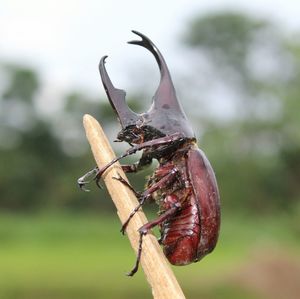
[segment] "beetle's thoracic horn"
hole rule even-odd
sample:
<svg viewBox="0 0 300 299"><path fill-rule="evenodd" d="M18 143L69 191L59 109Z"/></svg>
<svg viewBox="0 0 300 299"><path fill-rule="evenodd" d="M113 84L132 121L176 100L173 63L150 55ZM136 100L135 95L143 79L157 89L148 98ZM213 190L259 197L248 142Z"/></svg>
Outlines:
<svg viewBox="0 0 300 299"><path fill-rule="evenodd" d="M167 66L165 61L162 55L158 49L150 39L141 33L137 31L133 30L132 32L141 37L141 40L136 40L128 42L129 44L133 44L141 46L149 50L154 56L158 64L160 71L161 76L159 85L155 94L153 98L153 106L157 109L168 106L178 110L178 109L182 110L176 96L176 92Z"/></svg>

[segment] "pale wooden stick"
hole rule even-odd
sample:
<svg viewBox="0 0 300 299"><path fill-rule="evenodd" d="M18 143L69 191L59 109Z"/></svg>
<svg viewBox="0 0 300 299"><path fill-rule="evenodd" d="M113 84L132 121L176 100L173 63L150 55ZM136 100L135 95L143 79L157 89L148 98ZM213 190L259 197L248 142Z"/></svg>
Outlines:
<svg viewBox="0 0 300 299"><path fill-rule="evenodd" d="M143 249L141 259L141 264L147 279L152 289L152 294L155 299L184 299L185 297L161 249L155 237L150 233L144 237L143 244ZM124 223L134 208L138 205L138 201L131 191L119 181L113 179L113 177L118 177L119 174L126 179L125 175L119 163L116 163L104 173L103 178L108 190L115 205L121 222ZM98 167L101 168L116 157L99 123L91 115L84 115L83 122L86 132L87 138L89 142ZM129 239L134 250L137 253L139 237L138 229L148 221L142 211L138 211L131 220L126 230Z"/></svg>

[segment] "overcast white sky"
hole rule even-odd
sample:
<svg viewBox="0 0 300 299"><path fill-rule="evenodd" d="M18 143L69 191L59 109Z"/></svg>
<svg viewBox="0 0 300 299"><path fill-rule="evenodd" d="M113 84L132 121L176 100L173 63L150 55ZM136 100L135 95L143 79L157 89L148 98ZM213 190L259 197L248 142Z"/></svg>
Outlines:
<svg viewBox="0 0 300 299"><path fill-rule="evenodd" d="M177 44L178 38L183 31L190 17L197 14L204 14L210 11L226 9L234 9L269 18L281 23L283 27L295 29L300 27L300 0L261 1L222 0L178 0L174 1L153 0L149 1L133 0L122 1L110 0L63 0L59 1L25 0L0 0L0 60L8 60L20 62L31 65L41 72L44 81L48 84L61 88L78 88L100 92L99 79L97 67L99 59L105 54L109 55L108 68L116 86L123 88L130 82L139 78L128 78L128 74L141 66L149 64L156 68L152 57L138 48L125 43L135 37L129 30L135 29L149 36L158 46L166 58L170 68L175 68L176 64L182 61L182 56Z"/></svg>

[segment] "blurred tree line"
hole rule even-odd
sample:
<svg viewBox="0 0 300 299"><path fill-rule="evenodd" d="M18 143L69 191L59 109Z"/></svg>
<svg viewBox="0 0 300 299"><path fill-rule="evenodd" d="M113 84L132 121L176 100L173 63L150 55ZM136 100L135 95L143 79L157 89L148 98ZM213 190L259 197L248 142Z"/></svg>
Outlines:
<svg viewBox="0 0 300 299"><path fill-rule="evenodd" d="M207 152L211 158L219 179L219 185L223 199L223 205L259 211L272 211L276 209L289 209L299 202L300 196L300 100L300 40L298 35L286 32L267 21L254 18L236 13L218 13L193 20L184 37L184 41L195 51L195 57L200 57L205 63L200 64L206 71L208 88L219 88L217 105L223 106L222 101L231 100L231 108L227 118L215 117L210 114L200 116L205 132L201 143L207 148Z"/></svg>
<svg viewBox="0 0 300 299"><path fill-rule="evenodd" d="M193 69L185 82L186 94L190 101L190 111L186 111L200 134L199 142L206 152L214 167L218 180L224 208L252 211L268 212L282 209L289 210L296 206L300 198L300 116L300 40L298 36L281 30L269 22L237 13L223 12L194 18L186 28L182 41L186 45L194 60ZM28 67L10 64L1 64L0 103L0 205L1 209L19 211L58 208L79 210L112 209L111 201L107 199L106 191L102 190L88 194L80 191L76 186L76 179L92 167L94 163L82 129L82 116L86 113L92 114L103 124L108 132L116 135L118 123L106 99L89 97L77 91L72 91L61 98L61 108L54 113L45 114L39 109L38 100L42 95L43 87L36 72ZM128 100L133 109L141 110L140 104L138 91L136 97ZM138 177L138 187L142 186L145 172ZM48 99L47 105L51 107L54 99ZM213 91L208 98L205 89ZM196 103L199 111L191 107Z"/></svg>

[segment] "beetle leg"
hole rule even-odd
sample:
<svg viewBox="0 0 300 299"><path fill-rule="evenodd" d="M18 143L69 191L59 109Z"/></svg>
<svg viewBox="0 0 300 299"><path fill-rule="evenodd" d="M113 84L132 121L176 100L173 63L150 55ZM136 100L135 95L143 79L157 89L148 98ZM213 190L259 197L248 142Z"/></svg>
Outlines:
<svg viewBox="0 0 300 299"><path fill-rule="evenodd" d="M174 134L155 139L153 140L147 141L143 143L135 145L127 150L125 153L120 156L115 158L109 163L100 169L95 177L96 184L97 183L98 183L101 177L106 170L115 163L123 158L136 153L138 151L145 149L162 145L169 144L176 141L184 140L184 138L181 133L174 133Z"/></svg>
<svg viewBox="0 0 300 299"><path fill-rule="evenodd" d="M131 190L138 199L141 197L141 192L136 191L119 173L118 172L118 177L113 177L113 179L117 180L123 184L124 185Z"/></svg>
<svg viewBox="0 0 300 299"><path fill-rule="evenodd" d="M141 170L145 167L150 165L152 162L152 158L147 154L143 153L139 161L133 164L125 165L121 165L122 168L125 173L135 173ZM78 185L81 189L85 191L90 191L87 189L85 189L85 185L90 183L93 180L95 180L97 185L101 190L103 188L102 187L99 183L100 179L97 178L99 170L99 169L97 166L77 180ZM135 191L134 192L136 195Z"/></svg>
<svg viewBox="0 0 300 299"><path fill-rule="evenodd" d="M161 179L157 182L155 183L145 191L141 194L139 203L137 207L131 212L128 218L124 223L122 226L121 230L122 234L124 234L127 226L129 223L131 219L135 214L142 206L146 200L147 199L151 196L151 194L159 189L163 188L167 186L173 182L177 175L177 171L178 171L175 167L170 173L166 175Z"/></svg>
<svg viewBox="0 0 300 299"><path fill-rule="evenodd" d="M136 213L142 206L145 202L147 197L146 196L142 196L140 200L138 205L135 208L130 214L128 218L123 224L121 228L121 230L120 230L123 235L125 234L125 231L129 223L132 218Z"/></svg>
<svg viewBox="0 0 300 299"><path fill-rule="evenodd" d="M152 159L148 154L144 152L142 155L142 156L139 161L133 164L125 165L121 165L122 168L125 173L130 173L137 172L141 170L146 166L150 165L152 163ZM118 180L131 190L140 201L141 196L141 192L137 192L127 181L118 174L118 177L114 177L114 179Z"/></svg>
<svg viewBox="0 0 300 299"><path fill-rule="evenodd" d="M132 191L138 200L140 204L141 201L142 196L143 198L142 192L138 191L135 190L125 179L120 176L118 177L114 177L112 178L119 181ZM154 199L151 198L151 193L146 199L150 202ZM124 235L123 229L121 230ZM144 203L146 200L142 203L144 204Z"/></svg>
<svg viewBox="0 0 300 299"><path fill-rule="evenodd" d="M148 232L154 227L160 224L166 220L172 217L176 214L181 207L180 203L176 202L178 203L174 203L172 207L162 214L156 219L149 222L142 226L138 231L140 235L139 242L137 257L135 265L132 270L128 273L127 274L128 276L132 276L137 272L139 265L142 252L142 248L143 236L147 235Z"/></svg>
<svg viewBox="0 0 300 299"><path fill-rule="evenodd" d="M125 165L121 165L122 168L125 173L135 173L143 169L147 166L149 166L152 162L152 158L147 153L143 152L143 153L139 161L138 161L133 164Z"/></svg>
<svg viewBox="0 0 300 299"><path fill-rule="evenodd" d="M85 185L91 182L97 174L100 168L96 167L94 168L85 174L77 180L78 186L83 190L88 192L91 190L85 189ZM99 187L101 188L100 184Z"/></svg>

